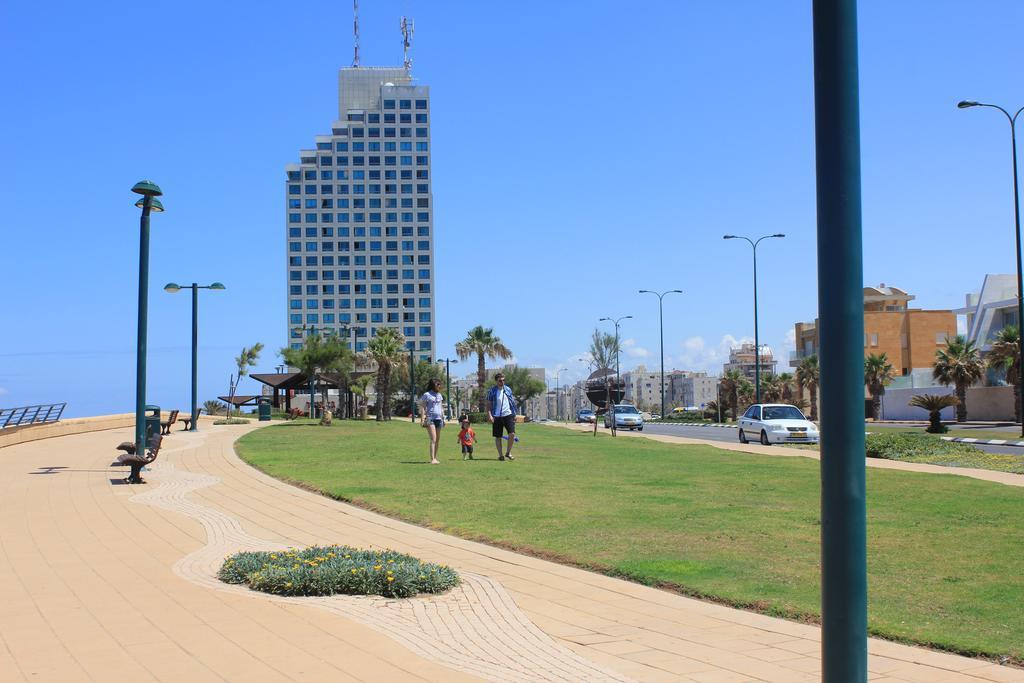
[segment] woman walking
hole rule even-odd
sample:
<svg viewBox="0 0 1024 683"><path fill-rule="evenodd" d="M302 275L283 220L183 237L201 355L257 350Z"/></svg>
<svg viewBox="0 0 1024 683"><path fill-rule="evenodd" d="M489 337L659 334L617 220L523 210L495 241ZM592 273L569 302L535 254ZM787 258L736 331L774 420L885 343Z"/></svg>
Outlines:
<svg viewBox="0 0 1024 683"><path fill-rule="evenodd" d="M422 422L422 426L426 428L430 439L429 451L430 455L430 464L439 464L437 457L437 450L440 436L440 432L444 425L443 396L440 392L441 384L439 379L430 379L427 392L420 397L420 415Z"/></svg>

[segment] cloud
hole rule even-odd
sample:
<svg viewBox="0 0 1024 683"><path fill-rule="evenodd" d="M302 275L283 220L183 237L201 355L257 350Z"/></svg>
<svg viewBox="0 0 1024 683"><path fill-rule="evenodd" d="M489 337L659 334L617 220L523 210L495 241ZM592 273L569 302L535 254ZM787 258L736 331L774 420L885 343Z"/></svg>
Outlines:
<svg viewBox="0 0 1024 683"><path fill-rule="evenodd" d="M621 344L622 352L631 358L646 358L650 356L650 353L648 349L636 345L636 340L632 338L622 340Z"/></svg>
<svg viewBox="0 0 1024 683"><path fill-rule="evenodd" d="M9 392L6 388L2 387L0 387L0 396L7 395Z"/></svg>
<svg viewBox="0 0 1024 683"><path fill-rule="evenodd" d="M782 351L795 350L796 346L796 334L794 328L788 328L783 342Z"/></svg>
<svg viewBox="0 0 1024 683"><path fill-rule="evenodd" d="M724 363L728 361L730 349L744 343L749 343L753 341L750 337L742 337L738 338L730 334L724 334L716 344L711 345L703 337L697 336L688 338L679 343L679 352L666 358L666 363L675 369L707 372L711 374L719 374Z"/></svg>

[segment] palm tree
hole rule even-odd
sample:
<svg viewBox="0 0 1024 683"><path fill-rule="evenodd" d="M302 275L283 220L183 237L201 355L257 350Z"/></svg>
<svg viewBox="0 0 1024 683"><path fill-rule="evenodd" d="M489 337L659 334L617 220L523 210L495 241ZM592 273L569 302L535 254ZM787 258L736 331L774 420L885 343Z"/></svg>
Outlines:
<svg viewBox="0 0 1024 683"><path fill-rule="evenodd" d="M884 351L880 354L869 354L864 360L864 382L871 396L872 418L877 421L879 416L881 396L885 393L885 386L889 384L893 378L893 366L888 362L887 355Z"/></svg>
<svg viewBox="0 0 1024 683"><path fill-rule="evenodd" d="M987 364L989 368L998 369L1005 371L1005 378L1007 383L1014 386L1015 415L1017 422L1021 421L1021 349L1021 340L1019 328L1009 324L997 333L991 345L991 349L987 358Z"/></svg>
<svg viewBox="0 0 1024 683"><path fill-rule="evenodd" d="M738 400L744 411L756 401L755 384L743 376L738 385L737 390Z"/></svg>
<svg viewBox="0 0 1024 683"><path fill-rule="evenodd" d="M733 420L737 420L739 398L738 393L741 383L745 378L739 370L732 369L723 373L720 380L721 393L726 399L731 411Z"/></svg>
<svg viewBox="0 0 1024 683"><path fill-rule="evenodd" d="M233 375L229 380L229 398L226 408L228 420L231 420L231 410L236 390L238 385L243 377L247 376L249 368L255 365L263 348L263 344L258 342L251 347L243 347L240 354L235 360L237 371L237 375Z"/></svg>
<svg viewBox="0 0 1024 683"><path fill-rule="evenodd" d="M784 372L777 375L777 376L781 385L781 395L780 397L782 402L792 404L794 397L794 376L792 373Z"/></svg>
<svg viewBox="0 0 1024 683"><path fill-rule="evenodd" d="M924 394L913 396L909 402L909 406L923 408L929 412L929 427L925 430L930 433L945 433L948 429L942 424L940 414L941 410L947 407L958 406L959 400L953 395L941 395Z"/></svg>
<svg viewBox="0 0 1024 683"><path fill-rule="evenodd" d="M810 396L809 402L810 406L810 421L817 421L818 417L817 398L817 390L820 378L820 367L818 357L815 353L802 360L796 371L796 376L801 388L800 393L802 398L803 386L808 389Z"/></svg>
<svg viewBox="0 0 1024 683"><path fill-rule="evenodd" d="M406 361L404 350L405 343L403 335L396 328L378 328L375 335L369 340L363 359L372 362L376 365L375 386L377 404L376 421L391 420L391 402L392 376L395 370L403 367ZM411 397L411 401L415 402L415 397Z"/></svg>
<svg viewBox="0 0 1024 683"><path fill-rule="evenodd" d="M498 336L494 334L493 328L486 328L479 325L468 331L466 338L456 344L455 349L460 359L465 360L474 355L477 355L477 376L479 401L478 406L480 412L486 411L485 376L485 357L508 359L512 357L512 351L504 345Z"/></svg>
<svg viewBox="0 0 1024 683"><path fill-rule="evenodd" d="M974 342L961 335L946 338L946 348L936 350L936 361L933 368L933 377L945 386L954 385L959 403L957 407L957 422L964 422L967 418L966 391L969 386L981 380L984 370L984 365L980 357L980 353Z"/></svg>
<svg viewBox="0 0 1024 683"><path fill-rule="evenodd" d="M319 334L309 334L300 349L285 347L278 352L286 364L297 369L306 376L312 387L316 382L317 373L338 373L346 375L351 371L353 364L353 354L346 344L336 334L323 337ZM327 386L325 382L322 386L322 405L326 408L328 403ZM313 417L314 396L310 395L310 416Z"/></svg>
<svg viewBox="0 0 1024 683"><path fill-rule="evenodd" d="M356 408L360 419L365 418L366 400L369 386L375 381L375 374L372 373L361 376L351 381L350 388L354 395L360 399L360 405Z"/></svg>
<svg viewBox="0 0 1024 683"><path fill-rule="evenodd" d="M784 388L783 383L779 375L775 374L769 374L762 378L761 385L761 393L762 401L766 403L776 403L781 401Z"/></svg>
<svg viewBox="0 0 1024 683"><path fill-rule="evenodd" d="M597 370L606 370L611 368L618 353L618 349L615 336L594 328L589 349L589 354ZM610 407L611 402L611 374L605 374L603 379L606 390L606 407ZM611 424L614 426L614 419Z"/></svg>

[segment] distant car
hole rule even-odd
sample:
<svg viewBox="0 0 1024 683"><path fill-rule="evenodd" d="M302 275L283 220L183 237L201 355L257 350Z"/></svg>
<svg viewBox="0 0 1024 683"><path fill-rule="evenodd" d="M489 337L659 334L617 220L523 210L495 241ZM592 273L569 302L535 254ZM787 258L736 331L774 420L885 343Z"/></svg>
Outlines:
<svg viewBox="0 0 1024 683"><path fill-rule="evenodd" d="M754 404L738 419L738 437L740 442L745 444L752 440L757 440L764 445L783 443L818 443L820 436L817 426L806 418L799 409L792 405L784 404Z"/></svg>
<svg viewBox="0 0 1024 683"><path fill-rule="evenodd" d="M644 420L642 416L635 406L627 404L614 405L614 411L613 411L616 429L643 430ZM606 412L604 416L604 425L607 429L611 427L612 412Z"/></svg>
<svg viewBox="0 0 1024 683"><path fill-rule="evenodd" d="M596 422L596 416L593 410L587 409L582 409L577 412L576 421L578 423L592 423Z"/></svg>

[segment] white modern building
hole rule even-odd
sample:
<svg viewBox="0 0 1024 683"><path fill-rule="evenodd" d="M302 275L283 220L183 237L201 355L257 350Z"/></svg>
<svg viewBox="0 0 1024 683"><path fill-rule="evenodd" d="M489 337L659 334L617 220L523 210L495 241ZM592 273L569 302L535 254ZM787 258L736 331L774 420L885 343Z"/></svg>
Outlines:
<svg viewBox="0 0 1024 683"><path fill-rule="evenodd" d="M355 350L365 350L369 338L381 327L397 327L420 359L432 360L435 341L435 311L429 87L415 84L408 68L360 67L341 68L339 75L339 113L328 134L315 136L313 148L299 151L299 163L286 165L285 195L287 316L289 344L297 349L310 333L341 334Z"/></svg>
<svg viewBox="0 0 1024 683"><path fill-rule="evenodd" d="M989 274L985 276L980 292L966 294L966 305L962 308L952 311L959 316L966 316L966 335L970 341L974 342L983 353L990 350L991 342L997 333L1007 325L1018 325L1018 312L1016 294L1017 284L1016 275L996 274Z"/></svg>

